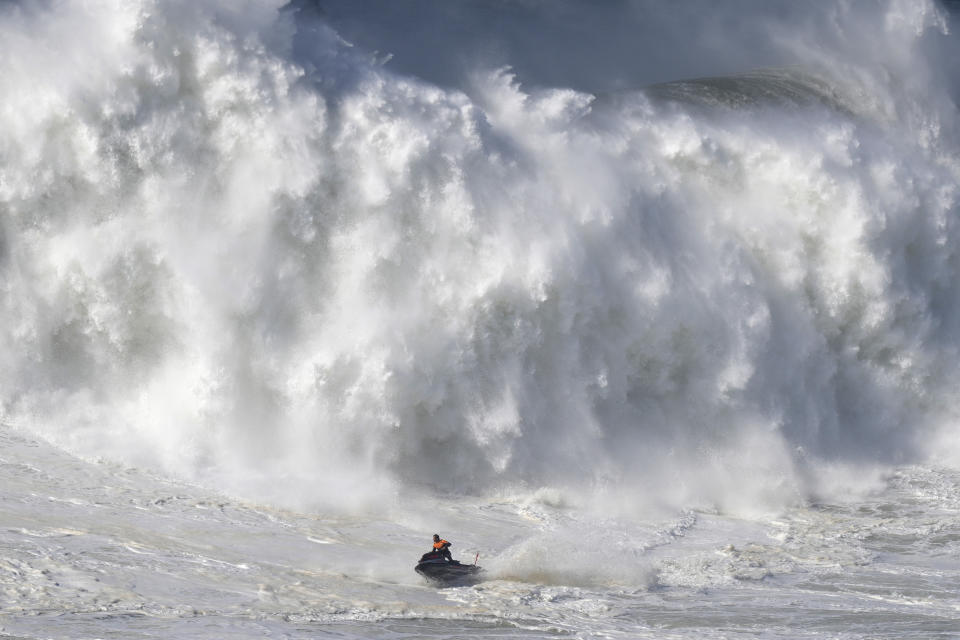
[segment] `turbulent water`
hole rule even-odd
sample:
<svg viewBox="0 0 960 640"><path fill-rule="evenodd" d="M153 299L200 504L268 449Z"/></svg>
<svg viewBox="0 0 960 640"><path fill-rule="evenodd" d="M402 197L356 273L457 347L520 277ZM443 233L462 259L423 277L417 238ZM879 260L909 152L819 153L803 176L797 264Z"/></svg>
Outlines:
<svg viewBox="0 0 960 640"><path fill-rule="evenodd" d="M960 83L954 9L924 0L690 3L497 1L370 3L261 0L25 0L0 4L0 636L27 638L292 637L954 638L960 633ZM487 569L480 584L437 589L411 570L435 531L454 543L453 554Z"/></svg>

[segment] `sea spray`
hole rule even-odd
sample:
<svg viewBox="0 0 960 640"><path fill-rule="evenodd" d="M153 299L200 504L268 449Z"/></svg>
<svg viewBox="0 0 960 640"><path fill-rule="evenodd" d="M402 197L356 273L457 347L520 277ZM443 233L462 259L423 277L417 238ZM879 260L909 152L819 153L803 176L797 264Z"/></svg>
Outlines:
<svg viewBox="0 0 960 640"><path fill-rule="evenodd" d="M474 494L554 487L635 510L682 504L738 511L779 507L808 497L823 468L854 470L923 459L932 436L951 449L960 326L956 227L958 167L956 111L929 43L947 24L933 4L891 2L867 21L865 8L842 3L825 49L815 24L784 41L780 57L802 67L684 85L681 91L632 91L600 96L572 88L529 86L511 69L475 69L459 89L396 73L380 57L352 46L319 17L281 10L281 3L138 1L117 4L21 3L0 9L0 85L9 100L0 115L2 409L5 421L84 456L158 468L243 496L297 506L383 506L418 490Z"/></svg>

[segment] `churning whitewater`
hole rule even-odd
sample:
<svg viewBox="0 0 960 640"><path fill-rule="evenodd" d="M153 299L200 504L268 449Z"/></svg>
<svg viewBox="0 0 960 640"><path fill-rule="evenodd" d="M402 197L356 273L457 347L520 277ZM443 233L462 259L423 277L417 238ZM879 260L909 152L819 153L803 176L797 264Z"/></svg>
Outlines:
<svg viewBox="0 0 960 640"><path fill-rule="evenodd" d="M954 12L930 0L690 3L493 1L384 3L260 0L25 0L0 3L0 614L0 636L32 638L289 637L950 638L960 629L960 99ZM437 530L464 562L483 557L483 582L438 589L412 572Z"/></svg>

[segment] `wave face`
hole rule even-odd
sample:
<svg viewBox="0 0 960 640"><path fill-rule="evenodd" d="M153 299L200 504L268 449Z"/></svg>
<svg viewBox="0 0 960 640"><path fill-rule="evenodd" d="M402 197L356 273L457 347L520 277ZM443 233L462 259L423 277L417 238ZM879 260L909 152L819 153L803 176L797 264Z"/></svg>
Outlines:
<svg viewBox="0 0 960 640"><path fill-rule="evenodd" d="M580 86L544 86L536 64L491 68L478 59L454 83L434 79L418 60L392 62L341 37L327 14L274 1L126 0L100 3L24 2L0 6L0 225L0 407L5 421L81 455L163 470L257 499L300 505L384 504L413 491L483 493L556 487L598 493L630 505L707 504L730 509L804 499L837 476L937 456L955 462L960 364L960 131L948 66L957 58L947 13L930 2L839 3L811 18L794 6L780 22L750 22L751 3L726 6L724 20L765 36L761 64L749 65L742 42L724 61L749 74L657 85L648 91L622 89L628 62L605 50L593 66L600 97ZM467 4L460 8L489 16L519 6L535 18L551 6ZM594 15L586 5L570 3L568 20ZM623 4L629 16L671 9ZM706 12L691 34L718 17ZM656 24L691 18L664 14Z"/></svg>

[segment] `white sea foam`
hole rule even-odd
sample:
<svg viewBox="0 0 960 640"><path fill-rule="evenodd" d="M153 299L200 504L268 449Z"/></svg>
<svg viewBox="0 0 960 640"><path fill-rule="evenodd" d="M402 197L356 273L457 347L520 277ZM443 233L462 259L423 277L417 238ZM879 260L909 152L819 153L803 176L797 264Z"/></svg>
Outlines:
<svg viewBox="0 0 960 640"><path fill-rule="evenodd" d="M383 58L345 41L323 18L268 2L135 0L131 2L6 4L1 10L0 208L2 212L0 404L6 421L84 456L161 469L229 492L285 505L393 506L420 490L475 494L550 490L638 514L687 506L759 514L836 491L892 463L923 461L933 440L956 452L958 314L957 242L958 128L941 54L952 50L944 12L928 2L838 3L831 17L765 25L767 59L792 68L688 83L676 90L593 95L580 88L545 87L508 68L472 68L455 88L395 72Z"/></svg>

